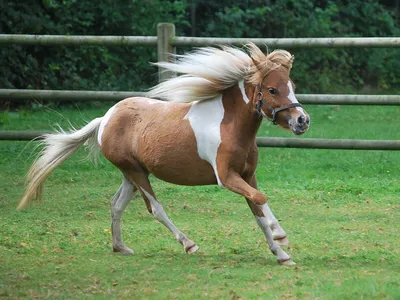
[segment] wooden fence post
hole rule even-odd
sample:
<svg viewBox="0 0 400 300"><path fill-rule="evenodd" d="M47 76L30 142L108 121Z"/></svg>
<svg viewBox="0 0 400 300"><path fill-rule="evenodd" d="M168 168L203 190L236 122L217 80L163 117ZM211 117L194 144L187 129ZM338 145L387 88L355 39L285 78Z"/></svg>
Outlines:
<svg viewBox="0 0 400 300"><path fill-rule="evenodd" d="M157 26L157 42L158 62L168 61L172 61L173 59L172 55L176 53L176 48L170 44L170 38L175 37L175 28L174 24L168 23L159 23ZM159 68L159 83L175 76L175 73L170 71L166 71L162 68Z"/></svg>

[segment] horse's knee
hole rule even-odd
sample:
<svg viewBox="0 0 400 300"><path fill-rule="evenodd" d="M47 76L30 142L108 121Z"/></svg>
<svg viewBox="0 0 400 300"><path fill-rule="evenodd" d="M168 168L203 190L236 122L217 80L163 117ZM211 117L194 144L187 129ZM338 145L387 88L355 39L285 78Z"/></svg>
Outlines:
<svg viewBox="0 0 400 300"><path fill-rule="evenodd" d="M253 202L254 204L258 205L262 205L266 204L267 200L265 196L260 192L256 191L258 192L253 193L249 198L249 200Z"/></svg>
<svg viewBox="0 0 400 300"><path fill-rule="evenodd" d="M121 219L121 217L124 211L125 210L120 207L121 206L114 205L111 209L111 213L112 219Z"/></svg>

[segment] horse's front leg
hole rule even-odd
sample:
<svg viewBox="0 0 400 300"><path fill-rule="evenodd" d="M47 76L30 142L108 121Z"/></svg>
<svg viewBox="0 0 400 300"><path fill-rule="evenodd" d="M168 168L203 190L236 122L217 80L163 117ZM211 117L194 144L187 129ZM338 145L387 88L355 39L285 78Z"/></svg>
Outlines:
<svg viewBox="0 0 400 300"><path fill-rule="evenodd" d="M260 208L256 206L246 197L247 202L255 217L267 216L266 217L268 221L268 225L272 232L273 239L281 246L287 246L289 243L286 233L280 225L278 221L272 212L267 203L266 203ZM257 182L254 173L249 180L245 180L254 188L257 189Z"/></svg>
<svg viewBox="0 0 400 300"><path fill-rule="evenodd" d="M227 172L221 176L220 175L221 182L226 188L234 192L242 195L249 200L249 204L252 210L255 215L256 220L259 226L262 230L267 240L267 242L271 251L276 257L280 264L294 264L289 255L283 250L281 248L275 240L274 240L272 232L269 225L271 222L269 219L271 216L270 210L265 208L269 206L267 205L265 196L256 189L249 185L238 173L232 172Z"/></svg>

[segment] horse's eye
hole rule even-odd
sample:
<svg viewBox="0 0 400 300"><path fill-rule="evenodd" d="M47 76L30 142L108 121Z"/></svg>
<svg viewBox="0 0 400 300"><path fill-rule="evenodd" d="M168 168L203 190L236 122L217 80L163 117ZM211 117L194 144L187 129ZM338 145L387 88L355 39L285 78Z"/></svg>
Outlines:
<svg viewBox="0 0 400 300"><path fill-rule="evenodd" d="M273 95L277 94L277 90L273 88L269 88L268 90L271 95Z"/></svg>

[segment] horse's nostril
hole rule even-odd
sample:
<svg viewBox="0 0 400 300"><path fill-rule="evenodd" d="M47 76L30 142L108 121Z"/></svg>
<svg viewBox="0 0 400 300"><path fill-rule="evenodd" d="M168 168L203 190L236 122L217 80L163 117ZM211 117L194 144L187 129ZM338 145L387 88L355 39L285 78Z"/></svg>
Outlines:
<svg viewBox="0 0 400 300"><path fill-rule="evenodd" d="M310 119L309 118L306 120L306 124L309 125L310 123Z"/></svg>
<svg viewBox="0 0 400 300"><path fill-rule="evenodd" d="M306 121L304 116L302 114L300 117L299 115L297 122L300 124L302 124Z"/></svg>

